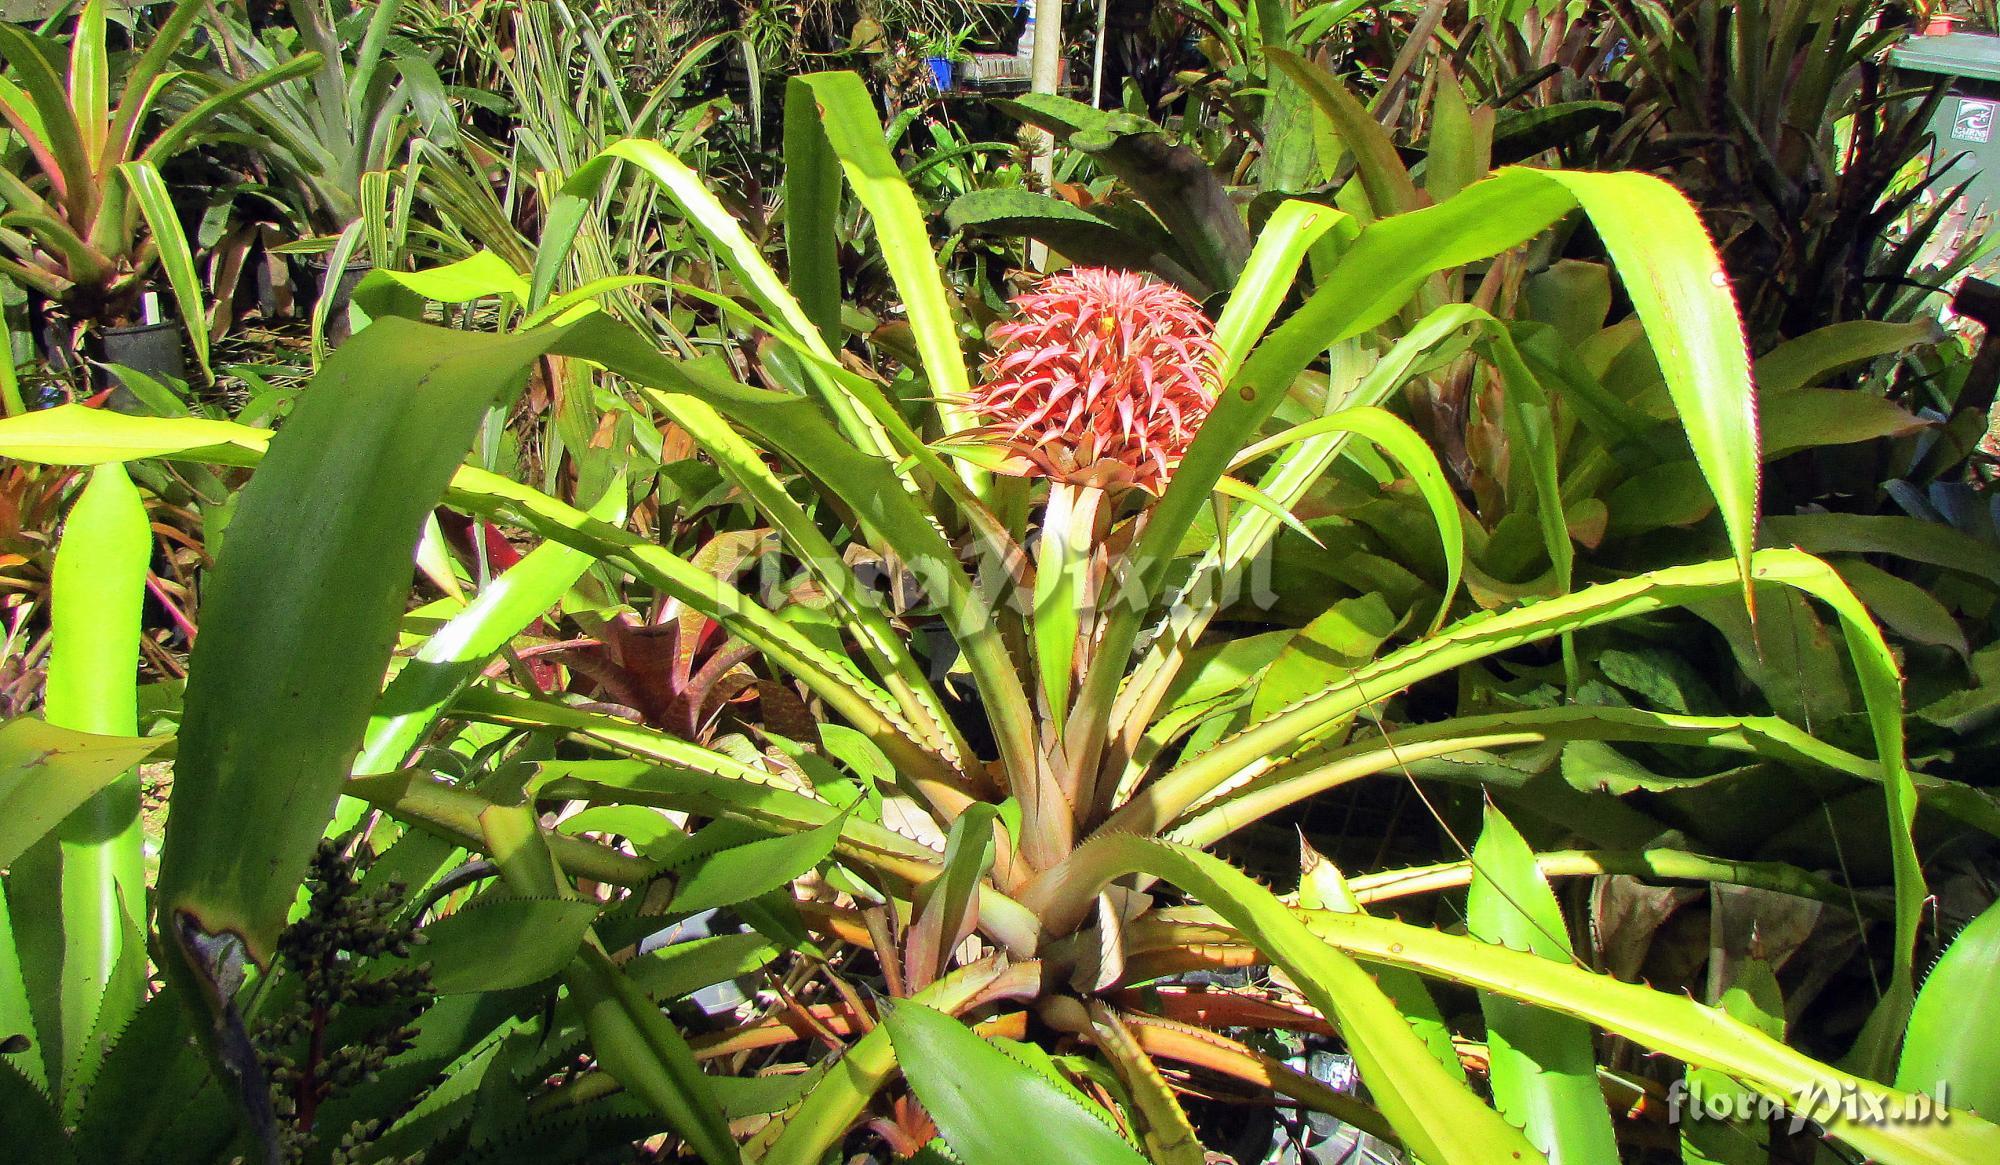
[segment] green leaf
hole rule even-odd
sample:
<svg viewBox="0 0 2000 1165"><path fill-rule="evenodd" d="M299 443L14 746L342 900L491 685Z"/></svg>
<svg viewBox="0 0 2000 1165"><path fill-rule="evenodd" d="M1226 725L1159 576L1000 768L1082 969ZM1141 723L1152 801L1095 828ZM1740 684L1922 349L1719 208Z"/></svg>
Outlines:
<svg viewBox="0 0 2000 1165"><path fill-rule="evenodd" d="M99 160L104 143L109 113L109 68L106 47L106 20L103 0L86 0L71 34L69 81L71 112L81 132L84 153L94 162Z"/></svg>
<svg viewBox="0 0 2000 1165"><path fill-rule="evenodd" d="M741 1158L725 1119L685 1039L658 1006L609 957L595 935L587 929L564 975L571 999L581 1013L600 1067L655 1111L711 1165L735 1165ZM577 898L563 879L532 812L523 806L496 807L485 810L478 818L484 845L511 891L522 896Z"/></svg>
<svg viewBox="0 0 2000 1165"><path fill-rule="evenodd" d="M1954 570L1965 571L1987 579L2000 578L2000 548L1942 524L1904 516L1831 513L1773 516L1766 525L1767 541L1774 545L1794 545L1813 554L1887 554Z"/></svg>
<svg viewBox="0 0 2000 1165"><path fill-rule="evenodd" d="M1064 1160L1082 1165L1144 1165L1145 1160L1113 1129L1107 1116L1090 1112L1038 1073L1005 1055L950 1016L912 1001L902 1001L889 1010L883 1022L908 1081L957 1158L966 1165L1014 1165L1043 1158L1051 1145L1061 1145Z"/></svg>
<svg viewBox="0 0 2000 1165"><path fill-rule="evenodd" d="M1773 397L1813 386L1841 369L1925 343L1935 343L1942 335L1935 320L1926 318L1904 323L1858 320L1825 326L1784 343L1756 359L1755 378L1767 405Z"/></svg>
<svg viewBox="0 0 2000 1165"><path fill-rule="evenodd" d="M1464 544L1463 523L1459 504L1439 460L1419 434L1393 414L1365 404L1300 424L1248 447L1236 457L1239 465L1270 451L1318 436L1338 432L1354 433L1374 443L1395 458L1407 470L1437 523L1447 569L1446 583L1435 622L1440 625L1449 612L1463 568Z"/></svg>
<svg viewBox="0 0 2000 1165"><path fill-rule="evenodd" d="M1337 601L1289 640L1258 683L1250 711L1253 720L1338 682L1340 678L1374 657L1381 644L1395 631L1397 620L1380 594L1373 593Z"/></svg>
<svg viewBox="0 0 2000 1165"><path fill-rule="evenodd" d="M925 216L888 147L872 98L860 77L852 72L827 72L798 77L795 82L810 89L820 112L822 128L857 197L872 215L878 245L901 298L933 397L943 403L938 406L947 436L971 426L972 420L956 402L967 400L971 390L958 334L931 245Z"/></svg>
<svg viewBox="0 0 2000 1165"><path fill-rule="evenodd" d="M162 739L103 736L61 728L36 719L20 718L0 725L0 867L11 865L22 853L100 791L113 783L162 744Z"/></svg>
<svg viewBox="0 0 2000 1165"><path fill-rule="evenodd" d="M1395 1005L1360 965L1313 935L1271 893L1219 859L1180 845L1105 831L1080 846L1063 864L1043 874L1023 902L1042 917L1050 933L1061 933L1080 922L1104 886L1124 875L1141 872L1167 879L1200 899L1206 908L1228 922L1292 977L1308 1000L1336 1023L1379 1107L1412 1153L1433 1165L1488 1165L1495 1161L1533 1162L1542 1159L1525 1139L1443 1068Z"/></svg>
<svg viewBox="0 0 2000 1165"><path fill-rule="evenodd" d="M50 1165L69 1165L78 1159L64 1127L60 1113L47 1095L28 1077L6 1060L0 1060L0 1127L6 1128L9 1141L20 1158Z"/></svg>
<svg viewBox="0 0 2000 1165"><path fill-rule="evenodd" d="M1406 968L1381 966L1371 968L1377 982L1409 1022L1413 1030L1452 1079L1466 1081L1466 1071L1459 1058L1451 1030L1422 979ZM1301 875L1297 902L1302 909L1362 913L1362 902L1338 868L1301 837Z"/></svg>
<svg viewBox="0 0 2000 1165"><path fill-rule="evenodd" d="M381 267L373 268L356 288L352 299L370 318L402 313L394 309L399 290L420 299L443 303L466 303L497 297L522 305L529 296L529 281L493 252L483 250L451 263L418 271L403 272Z"/></svg>
<svg viewBox="0 0 2000 1165"><path fill-rule="evenodd" d="M1640 470L1612 489L1605 499L1609 511L1608 532L1612 537L1631 537L1664 527L1694 525L1714 511L1715 502L1698 466L1690 460L1677 460Z"/></svg>
<svg viewBox="0 0 2000 1165"><path fill-rule="evenodd" d="M1494 652L1667 606L1689 606L1714 593L1721 563L1666 569L1523 605L1505 612L1478 615L1380 658L1329 689L1238 731L1149 784L1122 807L1107 827L1151 834L1248 765L1293 752L1358 709L1418 681ZM1896 894L1896 941L1887 1001L1891 1018L1914 999L1911 964L1926 891L1912 832L1918 795L1905 755L1901 680L1894 657L1866 609L1828 564L1795 550L1760 550L1751 559L1756 581L1779 584L1829 605L1839 618L1845 648L1859 682L1882 779Z"/></svg>
<svg viewBox="0 0 2000 1165"><path fill-rule="evenodd" d="M830 857L846 819L839 818L804 832L745 843L703 857L679 880L670 909L684 914L742 902L796 880Z"/></svg>
<svg viewBox="0 0 2000 1165"><path fill-rule="evenodd" d="M1617 1164L1619 1156L1610 1116L1597 1080L1592 1030L1577 1019L1486 993L1480 1002L1487 1021L1491 1085L1499 1112L1524 1126L1530 1141L1561 1165ZM1568 964L1574 956L1562 912L1529 847L1496 808L1487 805L1483 830L1472 854L1473 873L1466 907L1469 932L1482 940Z"/></svg>
<svg viewBox="0 0 2000 1165"><path fill-rule="evenodd" d="M134 1018L117 1033L91 1085L90 1095L75 1118L75 1139L85 1161L209 1162L223 1156L227 1142L237 1134L241 1118L224 1082L191 1035L191 1010L171 985L143 1003Z"/></svg>
<svg viewBox="0 0 2000 1165"><path fill-rule="evenodd" d="M10 74L27 94L40 121L41 134L27 138L40 167L62 195L61 202L79 211L95 193L93 166L69 102L66 83L56 70L52 48L47 40L11 24L0 24L0 54L5 56Z"/></svg>
<svg viewBox="0 0 2000 1165"><path fill-rule="evenodd" d="M885 1022L849 1046L832 1068L774 1126L780 1131L764 1151L760 1165L821 1165L897 1067L897 1052ZM999 959L987 959L953 973L913 996L909 1003L937 1007L947 1023L949 1014L966 1008L1010 980L1020 989L1033 990L1032 980L1022 983L1028 965L1009 966Z"/></svg>
<svg viewBox="0 0 2000 1165"><path fill-rule="evenodd" d="M1059 198L1022 189L998 188L970 191L955 198L946 210L946 225L955 230L971 230L1004 237L1021 236L1041 241L1072 262L1151 270L1179 283L1187 277L1172 258L1157 252L1151 241Z"/></svg>
<svg viewBox="0 0 2000 1165"><path fill-rule="evenodd" d="M1331 74L1292 52L1267 45L1266 53L1282 72L1303 89L1324 116L1330 120L1342 143L1356 161L1356 172L1376 217L1383 218L1416 209L1421 203L1414 184L1381 123Z"/></svg>
<svg viewBox="0 0 2000 1165"><path fill-rule="evenodd" d="M1889 630L1913 642L1947 647L1962 657L1970 656L1970 648L1963 630L1947 608L1935 598L1929 589L1898 577L1858 559L1840 559L1835 562L1836 569L1865 605Z"/></svg>
<svg viewBox="0 0 2000 1165"><path fill-rule="evenodd" d="M1212 290L1226 290L1234 285L1251 247L1241 211L1216 173L1194 149L1173 139L1152 121L1125 113L1100 111L1082 102L1051 94L1030 93L998 105L1003 111L1057 135L1129 186L1158 220L1175 248L1188 256L1188 267Z"/></svg>
<svg viewBox="0 0 2000 1165"><path fill-rule="evenodd" d="M1252 350L1198 433L1130 554L1120 587L1106 604L1112 615L1079 698L1079 708L1109 709L1144 620L1158 601L1185 534L1208 504L1217 480L1285 398L1299 374L1329 346L1355 336L1393 316L1433 273L1482 259L1526 241L1559 219L1573 204L1564 191L1533 171L1513 170L1474 185L1444 204L1382 220L1365 229L1307 301ZM1070 730L1074 754L1095 755L1097 742L1086 734L1105 732L1104 716L1091 716Z"/></svg>
<svg viewBox="0 0 2000 1165"><path fill-rule="evenodd" d="M146 579L153 549L151 523L142 497L121 465L111 464L95 469L70 512L58 545L52 584L52 649L46 695L46 714L51 723L79 731L128 736L137 733L137 671Z"/></svg>
<svg viewBox="0 0 2000 1165"><path fill-rule="evenodd" d="M1750 556L1755 546L1760 466L1757 405L1742 327L1729 283L1705 229L1685 197L1666 182L1646 174L1537 171L1572 196L1585 211L1614 262L1655 353L1682 426L1718 502L1748 599L1750 592Z"/></svg>
<svg viewBox="0 0 2000 1165"><path fill-rule="evenodd" d="M630 960L624 966L625 973L651 997L661 1000L675 1000L723 981L753 974L779 957L784 949L760 934L746 933L720 935L674 943Z"/></svg>
<svg viewBox="0 0 2000 1165"><path fill-rule="evenodd" d="M1977 1112L1989 1118L2000 1117L2000 1062L1992 1053L2000 1034L2000 904L1987 908L1958 934L1925 980L1909 1022L1895 1081L1897 1088L1928 1093L1951 1106Z"/></svg>
<svg viewBox="0 0 2000 1165"><path fill-rule="evenodd" d="M995 856L994 824L998 817L997 807L977 802L951 823L942 870L934 879L917 888L911 903L913 920L906 946L904 973L909 990L919 990L944 974L951 952L972 934L978 919L979 884L992 869Z"/></svg>
<svg viewBox="0 0 2000 1165"><path fill-rule="evenodd" d="M130 188L150 230L198 364L205 379L212 376L209 361L209 331L201 280L188 242L164 180L151 160L122 163L118 171Z"/></svg>
<svg viewBox="0 0 2000 1165"><path fill-rule="evenodd" d="M0 842L0 865L20 858L9 878L19 900L45 903L15 923L30 992L53 991L60 1023L43 1023L52 1078L60 1067L61 1097L67 1106L98 1058L91 1048L93 1033L122 1026L143 998L145 885L138 778L127 769L111 773L83 766L73 775L54 762L66 748L58 741L43 739L53 750L43 758L27 757L27 782L4 800L20 803L21 818L0 827L0 835L22 827L40 833L48 823L40 814L66 808L52 837L24 853ZM153 533L143 499L121 465L96 468L71 509L57 548L51 595L52 642L45 697L46 726L21 721L12 731L33 738L70 730L100 734L81 746L100 757L112 751L128 754L138 729L137 669ZM101 774L112 778L71 801Z"/></svg>
<svg viewBox="0 0 2000 1165"><path fill-rule="evenodd" d="M1067 715L1079 634L1091 564L1098 548L1095 530L1104 492L1064 482L1051 482L1036 552L1032 621L1036 663L1044 704L1049 709L1053 731L1060 732Z"/></svg>
<svg viewBox="0 0 2000 1165"><path fill-rule="evenodd" d="M620 162L634 164L667 194L732 271L780 337L795 342L810 356L837 367L835 354L815 322L740 225L705 186L700 175L659 142L625 139L614 143L575 172L552 207L533 275L531 302L543 302L582 222ZM839 377L813 374L808 378L834 416L849 443L865 451L880 452L886 449L879 424Z"/></svg>
<svg viewBox="0 0 2000 1165"><path fill-rule="evenodd" d="M0 1052L0 1064L18 1069L40 1090L46 1091L50 1074L44 1055L43 1038L35 1014L37 1000L31 998L8 902L10 892L5 880L0 880L0 1038L11 1051Z"/></svg>
<svg viewBox="0 0 2000 1165"><path fill-rule="evenodd" d="M810 87L796 76L787 82L783 123L785 171L785 242L790 283L804 313L830 348L839 349L842 339L840 320L842 288L838 257L839 241L837 223L841 205L840 166L820 124Z"/></svg>
<svg viewBox="0 0 2000 1165"><path fill-rule="evenodd" d="M485 411L517 388L554 335L486 337L387 318L359 333L324 366L239 500L228 540L205 594L203 631L193 652L176 776L174 826L168 833L160 871L161 922L194 967L206 969L210 957L195 952L196 935L232 936L260 963L269 959L304 870L360 744L389 658L411 580L411 563L423 517L436 505Z"/></svg>
<svg viewBox="0 0 2000 1165"><path fill-rule="evenodd" d="M1225 384L1233 378L1250 350L1262 336L1290 292L1307 253L1329 230L1348 242L1360 231L1352 216L1332 207L1299 200L1287 200L1274 211L1263 227L1238 280L1216 322L1214 340L1221 354L1216 377Z"/></svg>
<svg viewBox="0 0 2000 1165"><path fill-rule="evenodd" d="M430 986L441 995L504 990L542 982L569 966L598 912L596 904L581 899L506 898L482 900L423 927L425 942L412 957L432 965Z"/></svg>
<svg viewBox="0 0 2000 1165"><path fill-rule="evenodd" d="M1890 1111L1909 1111L1915 1098L1818 1062L1753 1027L1688 997L1618 980L1597 972L1422 927L1351 913L1324 912L1305 916L1308 930L1334 948L1371 963L1386 963L1565 1013L1683 1062L1716 1068L1764 1096L1785 1104L1798 1104L1800 1096L1822 1098L1806 1115L1867 1158L1891 1165L1959 1165L2000 1158L2000 1126L1955 1109L1946 1121L1875 1121L1864 1118L1877 1104ZM1825 1100L1851 1096L1864 1098L1847 1104Z"/></svg>
<svg viewBox="0 0 2000 1165"><path fill-rule="evenodd" d="M86 465L174 456L224 465L253 465L259 462L273 434L233 422L186 417L178 418L139 417L72 403L0 420L0 456L41 464Z"/></svg>
<svg viewBox="0 0 2000 1165"><path fill-rule="evenodd" d="M1757 1119L1743 1121L1714 1119L1707 1114L1710 1098L1721 1098L1728 1103L1711 1106L1735 1112L1754 1112L1755 1092L1738 1085L1724 1073L1705 1068L1689 1068L1686 1077L1686 1096L1678 1113L1684 1165L1768 1165L1769 1122ZM1779 984L1768 963L1752 957L1737 965L1735 982L1725 990L1719 1004L1724 1013L1776 1039L1784 1038L1784 1002Z"/></svg>
<svg viewBox="0 0 2000 1165"><path fill-rule="evenodd" d="M1854 389L1807 389L1764 398L1761 418L1764 459L1771 460L1805 448L1856 443L1910 434L1930 425L1887 399Z"/></svg>
<svg viewBox="0 0 2000 1165"><path fill-rule="evenodd" d="M564 597L595 559L589 553L549 541L531 551L483 589L477 597L429 638L383 692L353 770L359 775L397 768L431 727L454 696L477 677L487 661ZM622 475L615 478L590 517L614 524L623 520L627 491Z"/></svg>

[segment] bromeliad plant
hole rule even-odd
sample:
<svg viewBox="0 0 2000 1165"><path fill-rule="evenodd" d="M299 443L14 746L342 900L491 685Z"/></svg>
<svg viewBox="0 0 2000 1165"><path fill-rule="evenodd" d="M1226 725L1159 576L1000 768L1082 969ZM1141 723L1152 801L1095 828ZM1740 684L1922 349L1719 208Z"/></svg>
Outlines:
<svg viewBox="0 0 2000 1165"><path fill-rule="evenodd" d="M404 0L357 8L327 0L297 0L287 6L293 30L254 32L245 15L223 7L212 10L208 24L219 46L219 74L206 80L212 86L239 83L254 76L282 69L287 83L264 87L241 103L238 119L252 129L280 185L289 191L314 238L307 241L325 249L353 226L359 236L346 247L351 256L362 238L357 223L370 209L365 176L386 173L403 164L410 138L424 122L447 125L445 88L428 59L396 31ZM368 254L369 261L386 264L392 256Z"/></svg>
<svg viewBox="0 0 2000 1165"><path fill-rule="evenodd" d="M1685 201L1646 177L1506 169L1432 206L1366 224L1324 205L1285 203L1268 220L1212 330L1181 295L1129 274L1071 271L1026 298L975 386L922 219L858 77L828 73L794 80L787 127L788 276L782 279L693 171L656 143L622 141L569 179L531 272L484 260L503 318L523 326L483 337L395 317L396 295L328 364L281 431L60 409L0 423L0 453L84 464L150 457L256 465L207 593L177 754L174 814L157 893L162 967L204 1014L211 1045L235 1073L236 968L270 966L298 885L343 792L448 845L411 883L442 879L452 844L490 857L500 896L577 901L581 883L628 888L586 928L519 940L554 945L597 1062L551 1101L578 1105L620 1088L709 1163L739 1159L707 1052L790 1042L795 1021L846 1048L805 1072L748 1152L777 1165L815 1165L868 1118L900 1068L948 1144L970 1165L1020 1158L1058 1134L1075 1160L1193 1162L1203 1153L1159 1060L1219 1070L1384 1133L1430 1164L1616 1158L1589 1028L1601 1028L1783 1104L1808 1091L1908 1104L1885 1080L1916 993L1911 965L1924 890L1910 832L1921 789L1904 761L1896 666L1867 612L1828 567L1796 550L1754 550L1757 439L1749 369L1725 281ZM1472 856L1474 937L1369 916L1364 895L1321 865L1286 902L1204 849L1323 789L1420 760L1564 740L1635 740L1723 749L1828 769L1881 786L1895 871L1893 972L1853 1074L1819 1063L1724 1012L1575 967L1532 854L1496 814ZM1384 406L1427 344L1395 341L1396 317L1434 277L1522 245L1580 207L1615 258L1735 552L1456 619L1463 517L1433 454ZM1837 615L1868 705L1874 757L1848 754L1772 718L1691 717L1571 705L1520 714L1398 725L1409 686L1624 618L1777 587L1815 597ZM696 444L751 502L822 602L816 612L777 610L617 521L622 491L593 514L461 462L481 421L548 355L593 361ZM1407 641L1311 671L1267 714L1219 722L1264 665L1213 633L1223 590L1244 580L1310 489L1346 457L1387 468L1354 437L1392 457L1435 516L1448 580L1439 597L1402 614ZM825 723L769 735L768 750L701 745L482 674L493 657L594 567L672 596L815 698ZM681 288L761 337L753 388L712 359L670 359L636 331L551 288L594 195L620 165L647 173L730 267L741 298ZM872 1007L829 966L837 1000L689 1046L613 957L632 936L725 903L817 960L864 947L888 1003ZM1119 990L1184 969L1247 962L1277 967L1298 992L1275 1026L1333 1025L1358 1065L1372 1105L1332 1095L1245 1045L1176 1021L1252 1027L1239 1011ZM384 693L420 527L438 502L547 540L417 649ZM910 325L900 370L852 359L830 229L843 176L869 212ZM2000 1150L2000 1129L1966 1112L1929 1125L1874 1123L1839 1111L1811 1114L1851 1148L1885 1162L1981 1160ZM1422 978L1475 987L1487 1002L1493 1107L1470 1087ZM1028 1015L1074 1037L1114 1121L1024 1035ZM861 556L913 577L930 607L888 613L850 565ZM1384 338L1371 372L1332 392L1307 368L1366 335ZM492 766L458 782L430 778L415 748L462 738ZM1547 394L1498 333L1483 350L1516 392ZM1726 880L1777 874L1658 851L1644 859ZM1310 249L1322 275L1289 318L1272 325ZM902 1105L871 1125L920 1146L929 1127ZM802 903L776 890L816 868L828 893ZM1926 779L1923 797L1963 808L1969 791ZM912 647L930 629L949 636L958 662ZM597 815L553 830L538 815L560 807ZM653 809L714 821L691 838ZM987 1020L1007 1056L950 1017ZM1272 433L1273 416L1302 402L1309 416Z"/></svg>
<svg viewBox="0 0 2000 1165"><path fill-rule="evenodd" d="M0 111L13 131L27 165L27 175L0 167L0 192L8 211L0 220L0 244L11 257L0 259L0 272L60 305L72 323L103 326L134 322L139 301L156 266L163 270L204 371L208 348L201 287L189 246L159 168L199 142L212 120L259 92L318 64L311 54L282 68L251 72L226 86L217 86L153 128L172 95L191 88L189 74L174 67L174 57L203 8L199 0L183 0L167 14L146 51L131 60L114 57L107 45L107 24L103 0L87 0L77 17L66 56L58 42L12 25L0 26L0 50L8 68L0 83Z"/></svg>

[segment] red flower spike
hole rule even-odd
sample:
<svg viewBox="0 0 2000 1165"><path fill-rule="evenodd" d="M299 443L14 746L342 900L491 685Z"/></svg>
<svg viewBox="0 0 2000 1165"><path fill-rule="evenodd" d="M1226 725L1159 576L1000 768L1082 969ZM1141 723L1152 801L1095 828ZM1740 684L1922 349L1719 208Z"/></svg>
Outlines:
<svg viewBox="0 0 2000 1165"><path fill-rule="evenodd" d="M1107 489L1135 487L1158 496L1214 404L1219 357L1211 323L1188 294L1143 274L1078 266L1049 277L1013 301L1018 316L993 330L995 352L987 361L972 404L989 422L988 429L1024 463L1024 472Z"/></svg>

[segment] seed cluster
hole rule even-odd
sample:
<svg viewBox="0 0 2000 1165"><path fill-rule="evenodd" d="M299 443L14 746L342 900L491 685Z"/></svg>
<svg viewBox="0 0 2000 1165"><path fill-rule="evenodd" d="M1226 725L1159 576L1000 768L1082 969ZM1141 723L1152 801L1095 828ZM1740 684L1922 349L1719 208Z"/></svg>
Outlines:
<svg viewBox="0 0 2000 1165"><path fill-rule="evenodd" d="M417 964L364 976L365 960L381 957L406 958L423 937L403 912L404 887L394 883L365 892L338 846L324 841L314 856L305 882L310 894L308 913L282 933L277 950L286 1002L261 1023L253 1037L272 1092L285 1161L302 1161L318 1139L316 1116L325 1100L375 1079L388 1061L410 1048L417 1031L410 1023L431 1003L428 964ZM380 1131L379 1122L365 1120L344 1131L331 1159L336 1163L357 1158Z"/></svg>

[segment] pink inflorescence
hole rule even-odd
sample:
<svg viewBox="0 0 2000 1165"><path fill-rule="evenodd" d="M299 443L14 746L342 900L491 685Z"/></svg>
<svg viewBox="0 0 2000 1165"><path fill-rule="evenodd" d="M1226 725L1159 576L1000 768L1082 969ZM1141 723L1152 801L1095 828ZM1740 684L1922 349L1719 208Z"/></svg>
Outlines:
<svg viewBox="0 0 2000 1165"><path fill-rule="evenodd" d="M1138 273L1079 266L1042 280L1034 289L1015 298L1016 318L993 329L996 352L988 361L974 403L1000 438L1038 473L1103 489L1130 486L1158 495L1213 405L1219 355L1211 323L1187 293Z"/></svg>

